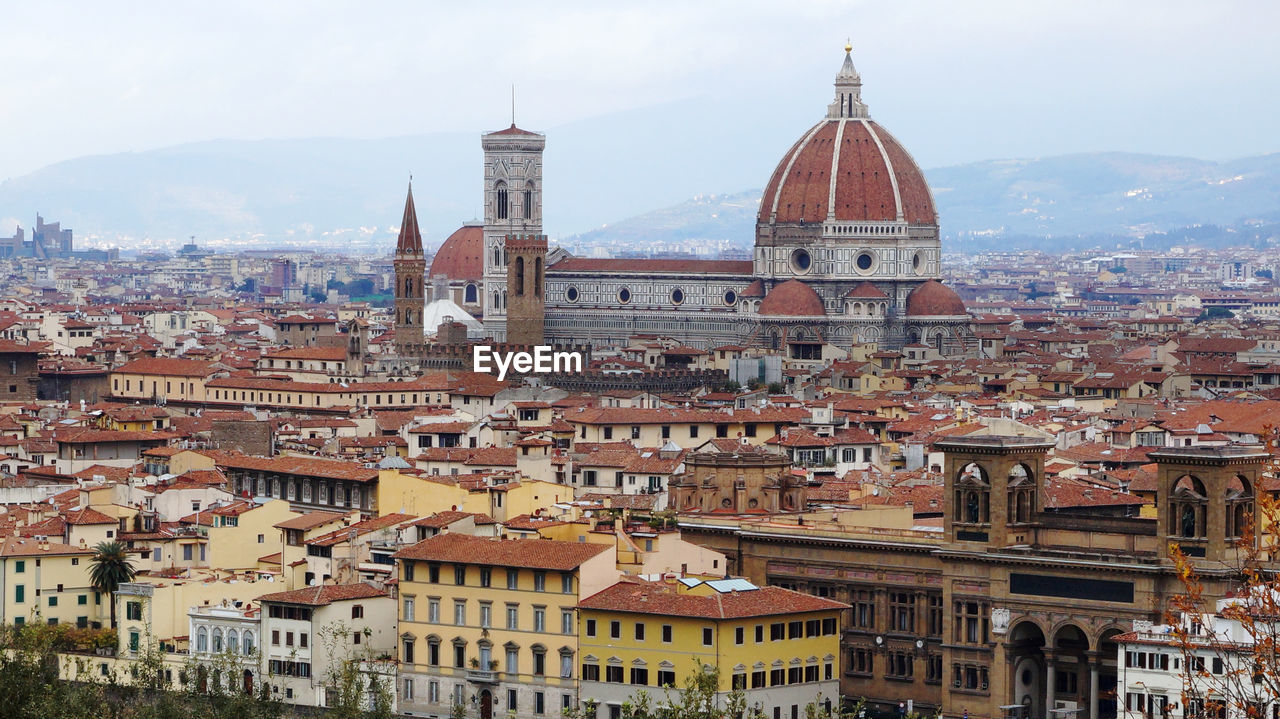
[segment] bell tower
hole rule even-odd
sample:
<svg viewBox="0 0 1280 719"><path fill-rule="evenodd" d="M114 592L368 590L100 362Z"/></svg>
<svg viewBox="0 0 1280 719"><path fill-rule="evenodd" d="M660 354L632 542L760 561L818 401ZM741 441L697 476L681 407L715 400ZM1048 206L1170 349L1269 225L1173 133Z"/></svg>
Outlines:
<svg viewBox="0 0 1280 719"><path fill-rule="evenodd" d="M1183 447L1161 448L1148 454L1157 464L1157 536L1163 545L1177 544L1187 557L1216 565L1237 561L1239 540L1253 531L1251 524L1256 513L1256 488L1271 456L1263 447L1227 446L1223 447Z"/></svg>
<svg viewBox="0 0 1280 719"><path fill-rule="evenodd" d="M957 545L998 547L1026 544L1032 537L1031 527L1044 507L1044 458L1054 441L1036 437L991 435L949 438L935 442L935 448L942 450L945 456L944 531L946 538Z"/></svg>
<svg viewBox="0 0 1280 719"><path fill-rule="evenodd" d="M505 245L508 256L507 289L509 303L507 307L507 343L530 346L544 344L545 290L544 268L547 251L546 236L538 235L513 236L505 237Z"/></svg>
<svg viewBox="0 0 1280 719"><path fill-rule="evenodd" d="M507 236L542 236L542 158L546 136L518 128L514 123L508 128L483 135L485 203L484 208L484 278L483 317L486 333L494 340L508 341L509 262L513 259L507 247Z"/></svg>
<svg viewBox="0 0 1280 719"><path fill-rule="evenodd" d="M397 353L402 357L411 354L413 347L420 347L423 342L424 282L426 265L410 182L393 263L395 275L394 301L395 317L395 345Z"/></svg>

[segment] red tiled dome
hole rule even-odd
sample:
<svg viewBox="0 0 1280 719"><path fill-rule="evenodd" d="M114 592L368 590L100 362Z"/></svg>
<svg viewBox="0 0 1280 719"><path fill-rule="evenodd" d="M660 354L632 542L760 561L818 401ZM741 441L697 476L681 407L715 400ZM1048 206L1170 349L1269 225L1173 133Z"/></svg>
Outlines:
<svg viewBox="0 0 1280 719"><path fill-rule="evenodd" d="M762 315L806 317L818 317L825 316L825 308L821 297L808 285L798 280L790 280L774 287L761 303L758 313Z"/></svg>
<svg viewBox="0 0 1280 719"><path fill-rule="evenodd" d="M744 298L763 298L766 294L765 286L762 280L756 279L745 289L741 292L740 296Z"/></svg>
<svg viewBox="0 0 1280 719"><path fill-rule="evenodd" d="M967 311L963 301L954 291L935 280L929 280L918 287L909 294L907 300L906 313L908 317L941 316L951 316L966 315Z"/></svg>
<svg viewBox="0 0 1280 719"><path fill-rule="evenodd" d="M829 202L834 201L834 219L840 221L893 221L901 218L914 225L936 225L937 218L931 194L922 171L894 137L872 120L864 118L834 118L821 121L801 138L781 159L765 188L758 217L761 223L820 223L827 219ZM833 179L833 161L838 137L840 146Z"/></svg>
<svg viewBox="0 0 1280 719"><path fill-rule="evenodd" d="M889 296L869 281L865 281L860 283L848 292L845 296L848 298L868 298L879 299L886 298Z"/></svg>
<svg viewBox="0 0 1280 719"><path fill-rule="evenodd" d="M434 256L429 272L429 277L444 276L452 280L481 280L483 276L483 257L484 239L482 226L469 224L463 226L448 237Z"/></svg>

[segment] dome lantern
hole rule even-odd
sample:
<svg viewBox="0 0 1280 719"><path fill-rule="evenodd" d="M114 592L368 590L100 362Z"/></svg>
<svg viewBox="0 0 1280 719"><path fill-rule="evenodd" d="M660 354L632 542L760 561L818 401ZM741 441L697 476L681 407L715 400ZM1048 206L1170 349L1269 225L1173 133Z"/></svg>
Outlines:
<svg viewBox="0 0 1280 719"><path fill-rule="evenodd" d="M845 47L846 53L843 64L835 79L835 98L828 108L827 117L831 119L852 118L865 118L869 117L867 105L861 100L861 79L853 64L851 57L851 45L847 43Z"/></svg>

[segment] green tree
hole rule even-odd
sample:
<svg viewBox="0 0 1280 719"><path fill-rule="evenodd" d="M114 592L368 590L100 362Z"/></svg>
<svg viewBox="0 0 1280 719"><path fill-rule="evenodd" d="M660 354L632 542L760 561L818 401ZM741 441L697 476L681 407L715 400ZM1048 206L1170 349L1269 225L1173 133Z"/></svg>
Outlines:
<svg viewBox="0 0 1280 719"><path fill-rule="evenodd" d="M96 544L91 562L90 577L92 586L97 592L106 594L110 605L110 626L115 629L117 623L114 596L120 584L130 582L134 579L136 571L130 562L124 545L117 541L107 542Z"/></svg>
<svg viewBox="0 0 1280 719"><path fill-rule="evenodd" d="M1216 306L1205 308L1195 321L1197 323L1204 321L1220 319L1230 319L1235 316L1230 310L1224 307Z"/></svg>
<svg viewBox="0 0 1280 719"><path fill-rule="evenodd" d="M358 653L351 650L352 628L342 621L335 621L316 632L328 661L328 668L323 678L329 716L338 719L390 719L392 715L394 672L390 661L377 658L369 651ZM362 631L366 646L371 633L367 627Z"/></svg>

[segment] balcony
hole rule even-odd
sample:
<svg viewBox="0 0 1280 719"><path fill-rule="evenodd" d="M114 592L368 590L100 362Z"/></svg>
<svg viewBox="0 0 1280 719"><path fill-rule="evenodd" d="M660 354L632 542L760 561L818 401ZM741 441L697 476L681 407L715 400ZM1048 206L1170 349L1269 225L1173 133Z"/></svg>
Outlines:
<svg viewBox="0 0 1280 719"><path fill-rule="evenodd" d="M473 668L469 668L466 672L467 680L474 683L485 684L494 684L498 683L498 672L494 670L485 670Z"/></svg>

